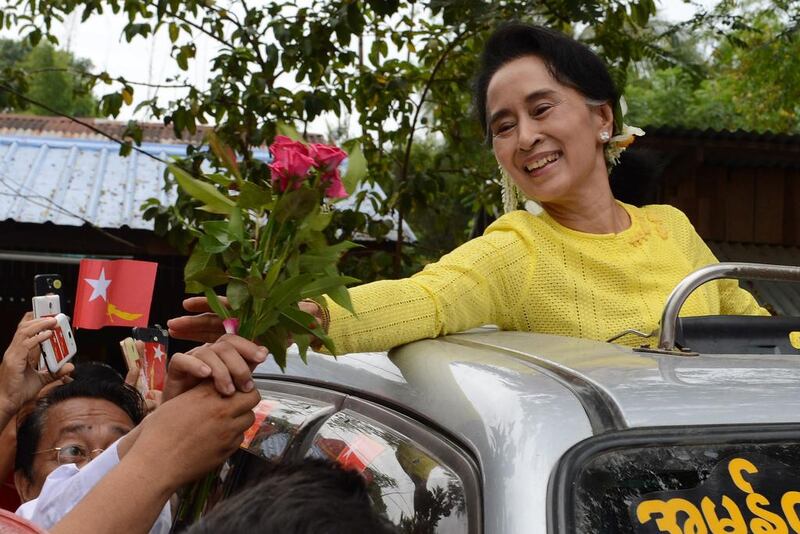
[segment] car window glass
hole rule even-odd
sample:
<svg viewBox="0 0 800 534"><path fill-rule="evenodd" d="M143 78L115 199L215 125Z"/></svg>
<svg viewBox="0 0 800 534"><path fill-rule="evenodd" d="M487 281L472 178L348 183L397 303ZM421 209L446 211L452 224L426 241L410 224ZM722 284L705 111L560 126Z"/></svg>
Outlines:
<svg viewBox="0 0 800 534"><path fill-rule="evenodd" d="M273 460L282 457L299 433L308 425L334 412L337 408L333 403L315 399L260 389L262 399L254 409L255 421L245 433L241 449L205 480L205 486L201 491L196 485L181 492L175 521L179 528L173 531L180 531L194 521L198 514L203 515L212 509L223 499L240 489L259 480L266 465L265 460Z"/></svg>
<svg viewBox="0 0 800 534"><path fill-rule="evenodd" d="M657 524L671 532L667 526L681 532L714 532L720 517L730 517L731 530L722 529L718 532L751 532L746 528L737 531L731 526L739 522L743 525L758 521L748 497L759 495L766 499L761 507L775 524L782 525L795 521L795 508L783 506L785 494L795 494L797 475L800 471L800 442L766 443L715 443L709 439L709 443L694 445L653 446L622 448L598 454L579 468L577 477L571 484L575 497L572 522L565 527L567 532L613 532L623 534L658 532ZM731 469L733 459L748 467L744 473ZM777 527L763 532L788 532ZM662 503L669 503L666 512L657 507ZM688 525L694 521L698 530Z"/></svg>
<svg viewBox="0 0 800 534"><path fill-rule="evenodd" d="M400 528L401 533L468 533L468 517L466 511L465 484L453 470L412 439L373 420L349 410L345 410L330 417L317 433L307 456L329 459L360 472L366 479L374 506Z"/></svg>
<svg viewBox="0 0 800 534"><path fill-rule="evenodd" d="M275 393L261 390L262 399L255 409L256 421L245 434L243 445L249 452L269 459L278 457L282 455L291 441L303 425L334 411L334 405L322 401L281 393Z"/></svg>

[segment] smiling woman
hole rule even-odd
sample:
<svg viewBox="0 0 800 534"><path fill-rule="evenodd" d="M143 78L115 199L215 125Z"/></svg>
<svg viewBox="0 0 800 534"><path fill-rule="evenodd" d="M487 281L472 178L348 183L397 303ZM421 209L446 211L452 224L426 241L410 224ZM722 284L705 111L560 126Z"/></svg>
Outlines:
<svg viewBox="0 0 800 534"><path fill-rule="evenodd" d="M609 159L614 161L621 145L608 146L629 130L614 117L619 95L602 60L587 47L565 35L535 26L512 22L497 29L486 43L475 85L476 110L504 175L524 196L540 203L544 211L538 215L515 209L497 220L482 236L467 243L408 279L368 283L350 290L355 316L328 299L320 304L305 302L300 306L320 319L340 353L384 350L411 341L454 333L485 324L494 324L503 329L539 332L606 340L628 329L655 331L667 295L690 271L718 262L684 215L674 207L653 205L638 208L615 199L609 181ZM689 316L767 314L736 282L727 280L706 284L687 300L682 313ZM221 325L207 316L175 318L169 325L173 336L204 340L210 330L221 331ZM205 304L193 299L188 308L200 312ZM622 337L620 343L634 343L640 340Z"/></svg>

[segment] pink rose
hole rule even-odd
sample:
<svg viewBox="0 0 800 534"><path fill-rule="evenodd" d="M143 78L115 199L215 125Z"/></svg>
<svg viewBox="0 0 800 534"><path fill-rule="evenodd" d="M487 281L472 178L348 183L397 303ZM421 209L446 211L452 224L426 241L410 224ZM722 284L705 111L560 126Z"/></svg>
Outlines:
<svg viewBox="0 0 800 534"><path fill-rule="evenodd" d="M346 198L348 194L343 185L338 169L334 169L333 172L330 172L322 176L322 183L328 183L328 186L325 192L325 197L335 199L342 198Z"/></svg>
<svg viewBox="0 0 800 534"><path fill-rule="evenodd" d="M273 157L272 163L268 165L271 171L273 184L281 193L289 188L297 189L307 177L310 169L314 166L315 162L309 154L308 147L302 143L294 141L284 136L277 136L274 143L270 147L270 151Z"/></svg>
<svg viewBox="0 0 800 534"><path fill-rule="evenodd" d="M311 155L322 172L329 172L337 169L343 160L347 158L347 154L338 147L322 144L312 144L309 148L309 155Z"/></svg>

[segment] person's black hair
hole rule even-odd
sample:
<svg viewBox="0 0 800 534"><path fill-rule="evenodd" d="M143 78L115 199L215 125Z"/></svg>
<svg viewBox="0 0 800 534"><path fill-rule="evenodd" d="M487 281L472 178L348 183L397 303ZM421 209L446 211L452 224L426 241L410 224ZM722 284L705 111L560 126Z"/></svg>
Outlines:
<svg viewBox="0 0 800 534"><path fill-rule="evenodd" d="M395 534L399 532L391 523L372 508L364 479L356 472L344 469L334 463L316 459L308 459L298 462L277 464L261 482L222 502L205 517L185 532L189 534L236 534L243 533L296 534Z"/></svg>
<svg viewBox="0 0 800 534"><path fill-rule="evenodd" d="M49 408L62 402L76 398L92 398L106 400L117 406L126 413L134 424L139 424L146 414L146 406L143 399L137 390L125 383L123 377L110 366L96 362L79 363L71 375L72 381L54 388L38 401L33 411L20 422L17 431L17 448L15 460L15 470L20 472L31 482L34 476L33 469L34 454L38 449L43 427Z"/></svg>
<svg viewBox="0 0 800 534"><path fill-rule="evenodd" d="M614 108L619 98L619 93L604 62L588 47L566 35L543 27L517 22L509 22L498 27L487 40L480 58L479 68L474 84L475 109L484 132L488 135L486 108L488 86L495 73L507 63L521 57L534 55L542 59L553 78L563 85L574 88L587 98L598 101L606 101ZM621 125L615 125L615 129Z"/></svg>

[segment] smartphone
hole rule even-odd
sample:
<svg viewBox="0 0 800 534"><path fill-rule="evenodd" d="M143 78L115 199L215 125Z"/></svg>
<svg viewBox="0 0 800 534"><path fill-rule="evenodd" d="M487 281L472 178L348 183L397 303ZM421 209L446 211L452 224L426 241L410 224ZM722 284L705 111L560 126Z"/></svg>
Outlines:
<svg viewBox="0 0 800 534"><path fill-rule="evenodd" d="M147 387L152 390L163 391L166 375L168 348L168 332L156 324L153 328L133 328L133 338L144 342L145 349L142 364L146 379Z"/></svg>
<svg viewBox="0 0 800 534"><path fill-rule="evenodd" d="M62 367L74 357L77 352L77 345L67 316L62 313L55 315L56 325L53 329L53 335L48 339L41 343L41 346L46 367L53 375Z"/></svg>
<svg viewBox="0 0 800 534"><path fill-rule="evenodd" d="M32 300L32 307L35 318L48 317L52 317L62 312L61 305L61 296L63 284L60 274L38 274L34 276L34 296ZM43 353L39 360L39 370L43 371L47 368Z"/></svg>

